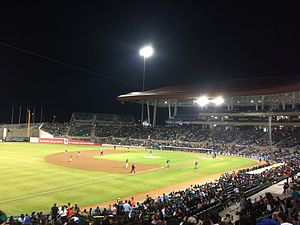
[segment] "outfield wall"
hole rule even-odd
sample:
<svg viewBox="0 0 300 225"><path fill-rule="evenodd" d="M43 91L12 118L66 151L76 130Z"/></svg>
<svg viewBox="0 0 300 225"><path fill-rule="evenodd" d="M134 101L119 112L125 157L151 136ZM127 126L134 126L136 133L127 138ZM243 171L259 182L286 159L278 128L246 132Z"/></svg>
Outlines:
<svg viewBox="0 0 300 225"><path fill-rule="evenodd" d="M80 140L76 140L65 138L37 138L31 137L30 140L30 142L35 143L53 144L57 144L72 145L77 145L94 146L101 146L101 144L97 144L93 142L89 142Z"/></svg>

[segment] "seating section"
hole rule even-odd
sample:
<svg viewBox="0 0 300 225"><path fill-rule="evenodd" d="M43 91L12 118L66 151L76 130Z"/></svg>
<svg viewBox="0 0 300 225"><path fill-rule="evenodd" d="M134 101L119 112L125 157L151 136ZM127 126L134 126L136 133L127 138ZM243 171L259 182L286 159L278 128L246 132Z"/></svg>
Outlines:
<svg viewBox="0 0 300 225"><path fill-rule="evenodd" d="M261 128L250 126L239 127L219 126L215 126L209 129L207 126L188 124L178 125L174 124L154 127L149 126L147 127L135 124L133 116L127 115L103 114L81 113L74 113L70 122L62 124L56 123L45 123L42 129L58 137L67 135L78 138L90 138L99 142L116 143L113 139L117 139L124 143L125 139L129 138L133 144L132 138L138 143L142 143L136 139L141 139L146 140L150 139L160 143L167 142L182 146L197 147L209 146L215 149L236 145L245 145L243 146L255 145L263 147L269 146L269 135L268 131ZM272 129L272 145L282 148L300 148L300 142L299 127L292 130L286 128L276 127Z"/></svg>
<svg viewBox="0 0 300 225"><path fill-rule="evenodd" d="M73 123L73 125L72 123L70 127L69 134L70 136L85 137L89 137L91 134L92 124L90 123L91 124L81 123Z"/></svg>
<svg viewBox="0 0 300 225"><path fill-rule="evenodd" d="M51 134L56 137L62 137L66 135L69 127L69 123L44 123L41 129Z"/></svg>
<svg viewBox="0 0 300 225"><path fill-rule="evenodd" d="M74 120L92 120L93 118L93 114L91 113L74 113L73 116Z"/></svg>

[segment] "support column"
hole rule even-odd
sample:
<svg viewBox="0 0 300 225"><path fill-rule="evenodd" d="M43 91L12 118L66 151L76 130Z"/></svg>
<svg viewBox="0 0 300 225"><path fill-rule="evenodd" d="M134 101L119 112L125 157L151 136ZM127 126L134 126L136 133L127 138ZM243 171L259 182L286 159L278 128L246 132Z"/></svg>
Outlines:
<svg viewBox="0 0 300 225"><path fill-rule="evenodd" d="M282 100L282 107L284 111L286 109L285 104L284 100L283 102Z"/></svg>
<svg viewBox="0 0 300 225"><path fill-rule="evenodd" d="M177 100L175 100L174 111L174 116L178 115L177 114Z"/></svg>
<svg viewBox="0 0 300 225"><path fill-rule="evenodd" d="M14 105L12 106L11 117L11 124L15 123L14 122Z"/></svg>
<svg viewBox="0 0 300 225"><path fill-rule="evenodd" d="M295 92L293 92L292 99L292 108L294 111L295 107Z"/></svg>
<svg viewBox="0 0 300 225"><path fill-rule="evenodd" d="M256 100L255 105L255 110L258 111L258 102Z"/></svg>
<svg viewBox="0 0 300 225"><path fill-rule="evenodd" d="M153 126L154 128L156 124L156 120L157 106L157 100L154 101L153 117Z"/></svg>
<svg viewBox="0 0 300 225"><path fill-rule="evenodd" d="M171 106L169 100L168 102L168 114L170 120L171 118Z"/></svg>
<svg viewBox="0 0 300 225"><path fill-rule="evenodd" d="M230 105L232 111L233 109L233 104L234 106L233 102L233 98L231 98Z"/></svg>
<svg viewBox="0 0 300 225"><path fill-rule="evenodd" d="M22 106L20 104L19 111L19 125L21 122L21 116ZM42 122L42 121L41 120L41 122Z"/></svg>
<svg viewBox="0 0 300 225"><path fill-rule="evenodd" d="M230 104L228 102L228 111L230 111Z"/></svg>
<svg viewBox="0 0 300 225"><path fill-rule="evenodd" d="M151 124L150 111L149 100L147 100L147 113L148 119L148 123Z"/></svg>
<svg viewBox="0 0 300 225"><path fill-rule="evenodd" d="M272 124L272 116L270 116L268 117L268 121L269 135L269 142L270 148L272 151L272 126L271 128Z"/></svg>
<svg viewBox="0 0 300 225"><path fill-rule="evenodd" d="M142 103L141 112L141 125L143 123L144 119L144 104L142 100L141 105Z"/></svg>

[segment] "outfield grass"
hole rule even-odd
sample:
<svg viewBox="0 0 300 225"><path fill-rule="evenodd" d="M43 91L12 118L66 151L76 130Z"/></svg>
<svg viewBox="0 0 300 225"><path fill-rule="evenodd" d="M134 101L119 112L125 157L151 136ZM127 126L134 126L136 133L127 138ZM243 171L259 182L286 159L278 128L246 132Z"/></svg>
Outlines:
<svg viewBox="0 0 300 225"><path fill-rule="evenodd" d="M248 159L232 157L219 156L219 160L205 160L202 158L211 157L204 154L185 153L183 152L153 151L152 155L158 158L147 158L150 152L142 149L128 152L121 152L118 154L104 154L104 159L116 160L124 162L128 158L130 162L135 162L165 165L167 159L171 160L171 169L164 168L160 170L138 174L115 174L103 172L90 171L61 167L47 163L44 159L47 155L59 152L63 152L66 146L60 145L35 144L25 143L0 143L0 172L1 176L0 197L0 209L5 211L8 215L18 215L21 213L30 213L33 211L39 211L48 212L54 201L58 204L69 202L76 203L81 206L90 205L136 194L167 186L181 182L203 177L227 171L231 171L243 167L254 165L256 163ZM83 155L85 150L93 150L100 147L74 146L67 146L69 151L75 151L80 150ZM199 170L194 170L194 161L199 158ZM109 148L102 148L105 150Z"/></svg>

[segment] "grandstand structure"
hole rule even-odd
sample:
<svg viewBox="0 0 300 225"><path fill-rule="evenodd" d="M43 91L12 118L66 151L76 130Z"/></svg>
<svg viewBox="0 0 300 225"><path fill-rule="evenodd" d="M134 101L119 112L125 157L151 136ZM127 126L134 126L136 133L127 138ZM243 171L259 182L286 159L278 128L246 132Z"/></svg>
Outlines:
<svg viewBox="0 0 300 225"><path fill-rule="evenodd" d="M140 92L132 92L118 96L117 99L122 102L128 102L147 105L147 122L155 126L157 117L157 110L167 108L168 112L167 124L196 124L201 125L203 129L212 129L216 126L227 129L233 129L244 126L252 126L265 131L269 131L270 143L272 143L271 138L271 126L280 129L286 128L292 130L300 126L300 113L299 109L300 101L300 82L284 78L272 79L263 78L261 79L239 80L232 80L220 82L209 83L205 83L195 86L166 87ZM151 106L153 110L151 119ZM144 122L144 117L140 119Z"/></svg>
<svg viewBox="0 0 300 225"><path fill-rule="evenodd" d="M240 146L268 147L300 149L300 112L299 108L300 102L300 83L295 81L291 82L283 79L273 80L259 79L249 81L245 84L240 81L234 81L210 84L203 84L199 86L169 87L141 92L134 92L118 96L118 101L137 103L145 103L147 107L147 127L135 122L135 117L131 115L92 113L85 113L81 112L73 113L68 123L47 123L31 125L30 137L56 137L90 141L97 143L160 147L164 146L189 147L216 149L233 148ZM26 124L21 124L9 129L9 125L5 125L10 131L10 137L15 139L27 137ZM157 110L167 110L168 115L165 119L166 125L156 125ZM205 97L205 104L198 99ZM150 113L152 117L150 122Z"/></svg>
<svg viewBox="0 0 300 225"><path fill-rule="evenodd" d="M153 107L152 125L156 125L157 108L168 108L168 121L188 123L196 124L239 125L243 126L250 125L268 126L268 116L272 117L273 126L299 126L300 118L299 120L300 90L300 82L296 82L292 80L280 79L275 80L263 79L243 80L245 81L237 80L218 82L211 84L206 83L196 86L165 87L141 92L132 92L118 96L117 99L122 102L143 103L147 105L148 122L151 122L150 107ZM206 105L200 108L196 100L204 96L209 100ZM221 96L225 103L216 106L212 101ZM189 114L181 113L188 111L183 108L194 108L194 114Z"/></svg>
<svg viewBox="0 0 300 225"><path fill-rule="evenodd" d="M134 125L135 121L133 115L112 114L90 113L73 113L71 117L70 124L67 131L66 135L69 137L76 138L80 137L82 139L94 139L97 137L103 137L112 136L115 129L113 129L116 125L121 126Z"/></svg>

